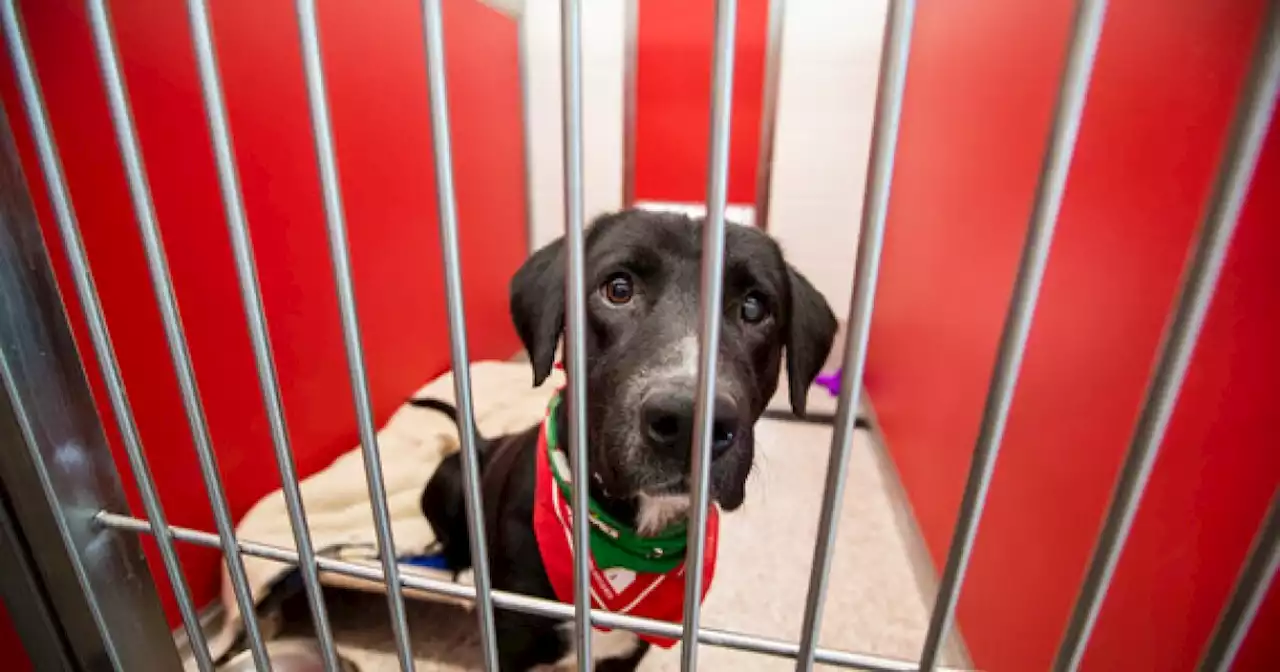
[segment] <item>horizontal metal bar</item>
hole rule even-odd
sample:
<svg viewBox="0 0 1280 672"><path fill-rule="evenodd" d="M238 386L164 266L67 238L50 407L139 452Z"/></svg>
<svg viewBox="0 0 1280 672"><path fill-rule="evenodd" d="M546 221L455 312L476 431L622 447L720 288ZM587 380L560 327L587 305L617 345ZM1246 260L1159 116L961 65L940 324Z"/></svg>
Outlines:
<svg viewBox="0 0 1280 672"><path fill-rule="evenodd" d="M698 641L703 644L793 659L799 654L799 643L716 629L700 628L697 632ZM814 656L817 662L843 668L879 672L915 672L918 668L918 662L868 654L819 648ZM677 640L683 632L680 624L592 609L591 618L595 625ZM530 614L568 620L576 614L573 605L495 589L492 594L494 606ZM474 601L476 590L470 585L412 575L401 575L403 588ZM385 584L385 575L379 566L360 564L322 556L316 559L321 571ZM238 545L243 554L291 565L297 565L298 555L295 551L271 545L239 540ZM96 514L96 522L104 527L137 533L152 534L152 526L144 519L103 511ZM218 547L218 539L214 534L171 525L168 530L174 540L209 547ZM963 672L958 668L937 668L947 672Z"/></svg>
<svg viewBox="0 0 1280 672"><path fill-rule="evenodd" d="M1251 546L1231 594L1221 613L1199 666L1200 672L1228 672L1242 645L1280 567L1280 487L1273 492L1269 508Z"/></svg>
<svg viewBox="0 0 1280 672"><path fill-rule="evenodd" d="M1065 66L1062 73L1053 118L1039 176L1030 222L1001 336L968 476L922 653L922 670L932 669L950 629L976 539L1010 411L1061 206L1087 98L1092 71L1103 28L1107 2L1103 0L1080 0L1076 9Z"/></svg>
<svg viewBox="0 0 1280 672"><path fill-rule="evenodd" d="M1172 415L1202 327L1212 301L1270 124L1280 90L1280 2L1273 2L1260 32L1219 168L1181 279L1179 292L1167 324L1127 451L1115 484L1108 509L1054 663L1054 670L1076 670L1080 665L1134 521Z"/></svg>
<svg viewBox="0 0 1280 672"><path fill-rule="evenodd" d="M821 628L823 603L826 595L839 515L839 506L843 500L848 468L861 401L862 385L890 196L916 0L891 0L886 12L871 150L866 179L866 202L862 214L849 313L849 327L843 351L841 388L833 432L803 618L801 650L796 670L811 670Z"/></svg>

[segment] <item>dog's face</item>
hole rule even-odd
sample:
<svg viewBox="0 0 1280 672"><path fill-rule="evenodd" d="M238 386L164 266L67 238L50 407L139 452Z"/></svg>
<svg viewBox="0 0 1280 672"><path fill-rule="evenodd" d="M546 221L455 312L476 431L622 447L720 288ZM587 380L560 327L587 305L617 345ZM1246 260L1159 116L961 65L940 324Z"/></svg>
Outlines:
<svg viewBox="0 0 1280 672"><path fill-rule="evenodd" d="M597 219L585 234L586 307L586 372L566 371L569 376L586 375L588 415L589 466L596 484L612 497L636 498L640 532L656 532L684 512L687 502L699 353L701 222L679 215L631 210ZM785 262L775 241L754 228L731 225L726 230L724 288L714 410L710 497L729 511L741 505L754 453L753 426L777 388L782 352L786 350L792 409L803 415L806 392L828 355L837 326L829 306L809 282ZM536 252L514 276L511 286L511 314L530 357L536 386L549 375L564 326L564 259L561 239Z"/></svg>

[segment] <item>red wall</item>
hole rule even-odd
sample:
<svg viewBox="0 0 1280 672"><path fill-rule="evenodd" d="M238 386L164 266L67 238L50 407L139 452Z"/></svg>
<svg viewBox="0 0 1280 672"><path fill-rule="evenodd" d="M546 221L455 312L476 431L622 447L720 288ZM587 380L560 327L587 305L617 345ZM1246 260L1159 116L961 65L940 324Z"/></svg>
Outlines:
<svg viewBox="0 0 1280 672"><path fill-rule="evenodd" d="M14 627L10 616L4 604L0 602L0 649L6 657L7 663L14 672L30 672L33 668L29 658Z"/></svg>
<svg viewBox="0 0 1280 672"><path fill-rule="evenodd" d="M419 4L411 0L375 3L321 2L319 18L364 342L377 420L382 423L410 391L446 369L449 361ZM296 461L303 475L317 471L358 442L329 259L293 4L283 0L212 3L216 44ZM112 3L118 43L194 363L233 514L238 516L279 484L237 288L183 3ZM140 431L171 523L206 530L214 529L152 295L81 2L22 2L30 41L84 237ZM447 51L469 332L475 358L509 357L519 346L506 314L506 281L525 255L523 152L515 22L474 0L445 2ZM134 510L141 512L79 312L7 58L0 65L0 93L11 122L91 381ZM216 597L218 551L181 545L181 556L198 604ZM168 614L177 621L167 585L161 588ZM164 577L153 548L147 544L155 576Z"/></svg>
<svg viewBox="0 0 1280 672"><path fill-rule="evenodd" d="M1047 669L1058 644L1109 498L1192 235L1205 200L1261 17L1262 1L1132 0L1110 6L1064 205L1003 447L957 618L978 665L991 670ZM1073 2L982 1L922 3L916 21L895 179L868 364L868 388L932 556L940 568L950 540L1026 226L1063 58ZM1280 293L1280 127L1273 128L1245 213L1165 445L1084 664L1091 670L1183 670L1193 668L1270 497L1280 481L1280 456L1270 415L1280 403ZM1280 664L1280 640L1256 634L1280 632L1280 603L1275 592L1238 669L1276 669Z"/></svg>
<svg viewBox="0 0 1280 672"><path fill-rule="evenodd" d="M647 0L640 4L637 44L637 71L635 193L638 200L706 202L715 13L714 0ZM728 202L754 204L767 36L768 0L741 0L738 4L732 106Z"/></svg>

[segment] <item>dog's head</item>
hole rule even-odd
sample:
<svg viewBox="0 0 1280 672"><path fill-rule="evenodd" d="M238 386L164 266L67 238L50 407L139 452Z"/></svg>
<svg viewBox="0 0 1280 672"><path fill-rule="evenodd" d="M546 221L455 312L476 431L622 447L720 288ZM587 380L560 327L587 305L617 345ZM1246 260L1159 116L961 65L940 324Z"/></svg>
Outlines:
<svg viewBox="0 0 1280 672"><path fill-rule="evenodd" d="M641 533L658 531L687 508L699 353L701 222L679 215L630 210L596 219L585 235L586 321L586 371L566 371L568 376L587 376L589 467L597 486L613 497L635 499ZM714 411L710 496L728 511L741 505L754 454L753 426L777 388L783 349L786 353L791 406L803 415L807 390L827 357L838 325L831 310L817 290L784 260L777 243L757 229L731 225L726 230L724 292ZM514 276L511 286L511 312L518 332L528 352L537 386L549 375L565 324L564 243L559 239L536 252Z"/></svg>

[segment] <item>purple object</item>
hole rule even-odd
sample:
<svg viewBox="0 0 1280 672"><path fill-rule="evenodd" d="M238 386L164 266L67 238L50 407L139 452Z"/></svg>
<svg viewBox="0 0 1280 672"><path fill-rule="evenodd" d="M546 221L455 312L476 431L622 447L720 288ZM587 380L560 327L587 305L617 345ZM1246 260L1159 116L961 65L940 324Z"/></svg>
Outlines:
<svg viewBox="0 0 1280 672"><path fill-rule="evenodd" d="M828 374L820 375L815 378L814 384L824 388L834 397L838 397L840 393L840 386L842 374L842 368L832 373Z"/></svg>

